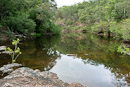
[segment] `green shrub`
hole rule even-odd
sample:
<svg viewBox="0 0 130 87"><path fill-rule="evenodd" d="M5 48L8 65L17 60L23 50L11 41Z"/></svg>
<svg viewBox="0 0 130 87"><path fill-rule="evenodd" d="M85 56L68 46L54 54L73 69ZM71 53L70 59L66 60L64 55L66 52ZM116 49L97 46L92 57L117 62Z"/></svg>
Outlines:
<svg viewBox="0 0 130 87"><path fill-rule="evenodd" d="M35 22L31 19L29 19L27 14L23 14L22 12L22 14L15 16L11 16L7 18L7 19L3 21L3 26L5 26L9 27L9 29L13 32L20 33L26 35L31 33L34 32L35 26L36 26Z"/></svg>
<svg viewBox="0 0 130 87"><path fill-rule="evenodd" d="M120 31L121 27L120 24L115 21L111 21L113 22L110 22L110 31L112 32L113 36L117 38L121 38L122 36L121 32Z"/></svg>
<svg viewBox="0 0 130 87"><path fill-rule="evenodd" d="M69 25L73 24L73 21L70 19L66 19L65 24Z"/></svg>
<svg viewBox="0 0 130 87"><path fill-rule="evenodd" d="M50 31L55 34L60 34L61 31L61 27L60 26L53 23L51 23L51 26Z"/></svg>
<svg viewBox="0 0 130 87"><path fill-rule="evenodd" d="M126 40L130 40L130 19L124 19L126 20L122 20L121 24L120 22L121 28L121 30L120 31L122 35L122 38Z"/></svg>
<svg viewBox="0 0 130 87"><path fill-rule="evenodd" d="M49 33L56 34L60 34L61 29L60 28L58 25L54 24L52 20L49 19L53 17L51 14L52 14L49 10L48 8L43 6L44 7L40 7L36 8L30 10L30 14L29 18L35 21L36 25L36 30L35 28L36 33L43 35L44 34Z"/></svg>
<svg viewBox="0 0 130 87"><path fill-rule="evenodd" d="M93 25L91 30L93 31L91 32L96 32L97 33L102 31L103 32L108 32L109 30L109 23L106 21L101 21L97 22Z"/></svg>
<svg viewBox="0 0 130 87"><path fill-rule="evenodd" d="M123 20L120 22L119 23L114 21L115 22L111 22L110 26L110 30L114 35L116 37L122 38L126 40L129 40L130 38L130 19L127 19Z"/></svg>
<svg viewBox="0 0 130 87"><path fill-rule="evenodd" d="M22 34L27 35L33 35L30 33L38 33L43 34L47 32L59 33L60 30L59 30L57 25L51 24L53 22L55 13L57 9L56 8L56 4L54 0L48 1L50 0L0 0L0 7L3 7L0 10L0 25L1 23L3 27L7 27L9 28L9 32L6 28L5 31L8 33ZM55 28L52 28L53 27ZM54 30L55 29L57 30Z"/></svg>
<svg viewBox="0 0 130 87"><path fill-rule="evenodd" d="M128 48L123 45L121 45L120 47L119 45L117 52L118 52L125 55L129 53L130 52L130 48Z"/></svg>
<svg viewBox="0 0 130 87"><path fill-rule="evenodd" d="M12 40L16 39L16 37L14 33L15 32L13 32L8 29L9 30L5 31L5 34Z"/></svg>

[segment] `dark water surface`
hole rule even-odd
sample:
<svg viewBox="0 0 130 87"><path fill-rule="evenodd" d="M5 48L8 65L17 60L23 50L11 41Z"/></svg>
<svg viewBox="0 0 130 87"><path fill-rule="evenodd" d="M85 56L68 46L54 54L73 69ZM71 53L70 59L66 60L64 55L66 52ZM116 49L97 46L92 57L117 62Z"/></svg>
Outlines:
<svg viewBox="0 0 130 87"><path fill-rule="evenodd" d="M116 52L118 46L121 45L121 42L116 40L103 38L92 35L87 34L79 35L72 34L71 36L60 36L62 37L57 36L49 37L39 38L28 40L23 41L20 43L20 47L22 51L22 55L18 58L17 62L22 64L27 67L29 67L35 69L39 69L42 71L50 71L56 73L60 79L64 81L69 83L74 82L78 82L89 87L130 87L130 60L130 56L126 56L122 55L121 54ZM11 58L9 56L5 55L0 55L0 66L2 66L7 63L11 62ZM0 45L6 45L10 46L10 44L6 43L0 42Z"/></svg>

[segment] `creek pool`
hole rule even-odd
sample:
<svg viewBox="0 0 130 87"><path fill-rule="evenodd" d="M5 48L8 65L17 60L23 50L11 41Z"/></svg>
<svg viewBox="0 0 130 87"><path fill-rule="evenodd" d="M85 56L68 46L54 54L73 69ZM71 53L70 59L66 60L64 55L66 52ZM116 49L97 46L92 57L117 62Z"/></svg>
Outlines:
<svg viewBox="0 0 130 87"><path fill-rule="evenodd" d="M94 36L96 35L84 34L70 34L72 35L58 36L48 37L44 37L26 40L22 41L19 46L20 46L22 53L22 54L17 60L18 63L22 64L27 67L33 68L34 69L38 69L42 71L49 71L53 72L57 74L59 78L65 82L71 83L74 82L78 82L89 87L130 87L130 56L124 55L119 54L121 53L117 53L117 48L122 44L121 41L117 40L100 37ZM0 63L0 67L6 64L11 62L11 60L10 56L6 55L0 55L0 59L1 59ZM12 45L8 44L12 42L0 42L0 45L5 45L10 46Z"/></svg>

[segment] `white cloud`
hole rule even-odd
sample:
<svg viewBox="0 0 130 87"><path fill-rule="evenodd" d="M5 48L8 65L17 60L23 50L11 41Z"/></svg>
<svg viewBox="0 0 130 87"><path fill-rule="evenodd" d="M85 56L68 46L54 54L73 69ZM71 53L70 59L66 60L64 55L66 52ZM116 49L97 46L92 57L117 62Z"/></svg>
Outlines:
<svg viewBox="0 0 130 87"><path fill-rule="evenodd" d="M85 1L86 0L55 0L57 3L58 8L59 7L66 6L74 4Z"/></svg>

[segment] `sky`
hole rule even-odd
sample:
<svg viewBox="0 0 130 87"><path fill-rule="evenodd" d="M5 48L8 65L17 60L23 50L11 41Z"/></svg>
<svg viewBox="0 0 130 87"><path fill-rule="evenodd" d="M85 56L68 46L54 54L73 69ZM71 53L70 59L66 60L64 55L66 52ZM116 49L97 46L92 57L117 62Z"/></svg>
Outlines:
<svg viewBox="0 0 130 87"><path fill-rule="evenodd" d="M59 7L66 6L74 4L85 1L87 0L55 0L57 3L58 8Z"/></svg>

